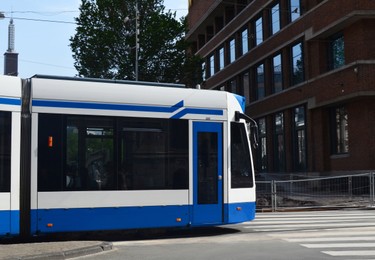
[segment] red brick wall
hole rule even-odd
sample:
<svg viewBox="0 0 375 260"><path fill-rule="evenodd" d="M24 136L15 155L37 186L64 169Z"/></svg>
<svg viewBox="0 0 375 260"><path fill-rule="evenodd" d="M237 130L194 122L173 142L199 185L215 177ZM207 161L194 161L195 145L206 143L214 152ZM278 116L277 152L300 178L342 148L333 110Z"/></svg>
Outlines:
<svg viewBox="0 0 375 260"><path fill-rule="evenodd" d="M192 4L189 8L188 22L188 26L189 30L201 19L201 17L205 15L209 9L213 4L217 0L191 0Z"/></svg>

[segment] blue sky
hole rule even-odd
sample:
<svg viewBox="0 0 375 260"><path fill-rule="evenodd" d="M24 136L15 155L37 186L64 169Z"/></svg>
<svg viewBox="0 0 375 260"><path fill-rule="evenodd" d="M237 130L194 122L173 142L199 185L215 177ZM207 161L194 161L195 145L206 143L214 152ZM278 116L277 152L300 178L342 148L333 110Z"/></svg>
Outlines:
<svg viewBox="0 0 375 260"><path fill-rule="evenodd" d="M75 31L74 17L80 15L78 10L81 0L57 0L53 1L47 0L0 0L0 12L3 12L7 18L0 20L0 53L4 54L8 47L8 33L9 17L13 16L15 27L15 50L19 55L18 71L20 77L25 78L30 77L36 74L42 74L64 76L76 76L76 71L73 66L74 62L69 45L69 38L74 35ZM177 12L177 16L180 17L187 14L188 4L188 0L163 0L167 10L170 9ZM4 61L0 61L0 73L4 74ZM45 20L49 21L34 21L30 19ZM62 21L66 23L56 23L52 21Z"/></svg>

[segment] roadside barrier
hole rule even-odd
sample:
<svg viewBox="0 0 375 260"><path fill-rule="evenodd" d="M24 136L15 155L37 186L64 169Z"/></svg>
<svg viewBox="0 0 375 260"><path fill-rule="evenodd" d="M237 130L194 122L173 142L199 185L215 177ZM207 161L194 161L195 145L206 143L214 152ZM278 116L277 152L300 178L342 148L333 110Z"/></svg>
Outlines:
<svg viewBox="0 0 375 260"><path fill-rule="evenodd" d="M289 209L318 208L346 208L351 207L362 208L375 207L375 172L352 175L319 178L299 179L301 178L286 180L256 180L257 198L257 211L279 211Z"/></svg>

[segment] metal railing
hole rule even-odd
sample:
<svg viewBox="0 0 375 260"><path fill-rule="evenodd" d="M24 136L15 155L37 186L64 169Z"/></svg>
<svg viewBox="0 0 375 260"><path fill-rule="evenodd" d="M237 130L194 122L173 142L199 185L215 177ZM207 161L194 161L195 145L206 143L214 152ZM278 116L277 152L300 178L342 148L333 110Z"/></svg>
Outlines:
<svg viewBox="0 0 375 260"><path fill-rule="evenodd" d="M257 195L257 211L270 210L275 211L290 208L308 208L353 207L375 207L375 172L343 176L307 179L256 181Z"/></svg>

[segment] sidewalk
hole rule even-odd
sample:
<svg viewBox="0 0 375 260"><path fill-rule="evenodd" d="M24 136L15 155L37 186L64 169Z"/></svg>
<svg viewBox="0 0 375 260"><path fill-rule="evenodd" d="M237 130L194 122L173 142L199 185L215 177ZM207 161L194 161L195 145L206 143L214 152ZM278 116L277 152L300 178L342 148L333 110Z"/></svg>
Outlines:
<svg viewBox="0 0 375 260"><path fill-rule="evenodd" d="M108 242L96 241L65 241L61 242L38 242L32 243L10 244L0 244L0 260L7 259L5 260L16 259L26 259L30 260L43 259L64 259L88 255L102 252L107 251L112 249L112 243Z"/></svg>

